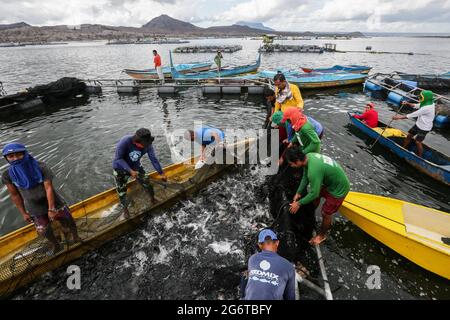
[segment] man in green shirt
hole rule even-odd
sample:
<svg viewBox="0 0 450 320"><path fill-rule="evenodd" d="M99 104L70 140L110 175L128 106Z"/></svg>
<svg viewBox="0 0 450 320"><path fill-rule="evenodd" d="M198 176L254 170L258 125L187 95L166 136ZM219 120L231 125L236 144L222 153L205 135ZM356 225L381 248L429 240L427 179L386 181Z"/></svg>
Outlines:
<svg viewBox="0 0 450 320"><path fill-rule="evenodd" d="M325 202L322 207L322 224L320 233L310 240L310 244L319 244L326 239L326 235L332 224L332 215L338 211L350 189L350 183L342 167L335 161L327 156L316 153L310 153L306 155L296 148L289 148L286 153L286 158L290 166L296 168L303 167L303 177L291 204L290 212L294 214L298 211L300 207L314 201L316 208L320 203L320 199L325 197ZM309 184L309 191L306 196L302 198L301 194Z"/></svg>
<svg viewBox="0 0 450 320"><path fill-rule="evenodd" d="M304 154L313 153L320 153L321 143L320 139L317 134L313 126L299 108L294 108L292 107L287 109L283 114L283 117L281 121L282 124L289 120L293 130L294 130L294 137L291 143L288 147L291 147L293 143L299 143L301 150Z"/></svg>

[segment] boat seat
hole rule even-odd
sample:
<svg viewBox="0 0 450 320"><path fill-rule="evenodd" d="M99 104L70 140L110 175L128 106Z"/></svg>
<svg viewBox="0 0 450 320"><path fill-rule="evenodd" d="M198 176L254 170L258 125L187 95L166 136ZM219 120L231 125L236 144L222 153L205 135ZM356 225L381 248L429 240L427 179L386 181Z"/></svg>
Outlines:
<svg viewBox="0 0 450 320"><path fill-rule="evenodd" d="M399 129L391 128L385 128L375 127L377 128L373 128L373 130L387 138L392 137L400 137L405 138L406 136L406 134L400 130Z"/></svg>
<svg viewBox="0 0 450 320"><path fill-rule="evenodd" d="M441 247L445 244L442 240L450 237L450 214L443 213L433 209L414 205L406 202L403 206L404 223L408 234L417 236L432 241ZM444 250L450 251L448 247Z"/></svg>

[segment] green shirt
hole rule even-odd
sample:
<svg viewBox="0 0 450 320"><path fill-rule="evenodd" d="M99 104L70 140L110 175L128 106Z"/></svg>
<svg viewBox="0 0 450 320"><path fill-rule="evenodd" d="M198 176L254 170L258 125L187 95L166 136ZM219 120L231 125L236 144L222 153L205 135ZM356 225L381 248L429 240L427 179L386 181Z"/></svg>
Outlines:
<svg viewBox="0 0 450 320"><path fill-rule="evenodd" d="M305 154L312 153L320 153L321 146L321 142L313 126L310 122L306 122L299 131L295 131L294 137L292 140L293 143L298 142L300 143L302 152Z"/></svg>
<svg viewBox="0 0 450 320"><path fill-rule="evenodd" d="M305 197L300 199L299 203L302 205L308 204L319 197L322 186L326 188L331 195L336 198L342 198L346 196L350 189L350 183L342 167L334 160L327 156L316 153L310 153L306 156L308 160L306 165L304 168L303 177L297 192L300 195L309 183L310 188L308 193Z"/></svg>

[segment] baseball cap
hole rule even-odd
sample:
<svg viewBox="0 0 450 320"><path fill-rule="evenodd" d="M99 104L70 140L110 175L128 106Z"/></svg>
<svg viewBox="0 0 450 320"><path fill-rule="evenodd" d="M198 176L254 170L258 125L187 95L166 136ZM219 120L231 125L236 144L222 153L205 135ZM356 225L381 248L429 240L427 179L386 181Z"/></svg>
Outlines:
<svg viewBox="0 0 450 320"><path fill-rule="evenodd" d="M261 231L258 236L258 242L261 243L265 242L266 237L270 237L271 240L278 240L277 235L270 229L265 229Z"/></svg>

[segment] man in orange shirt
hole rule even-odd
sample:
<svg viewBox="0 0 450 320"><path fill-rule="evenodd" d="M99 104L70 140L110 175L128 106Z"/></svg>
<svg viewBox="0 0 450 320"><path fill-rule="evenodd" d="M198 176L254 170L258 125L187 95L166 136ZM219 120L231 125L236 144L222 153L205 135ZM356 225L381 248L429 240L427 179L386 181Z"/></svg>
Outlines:
<svg viewBox="0 0 450 320"><path fill-rule="evenodd" d="M161 82L161 84L164 84L164 75L162 69L161 57L160 56L155 49L154 51L153 49L154 61L154 65L159 78Z"/></svg>

